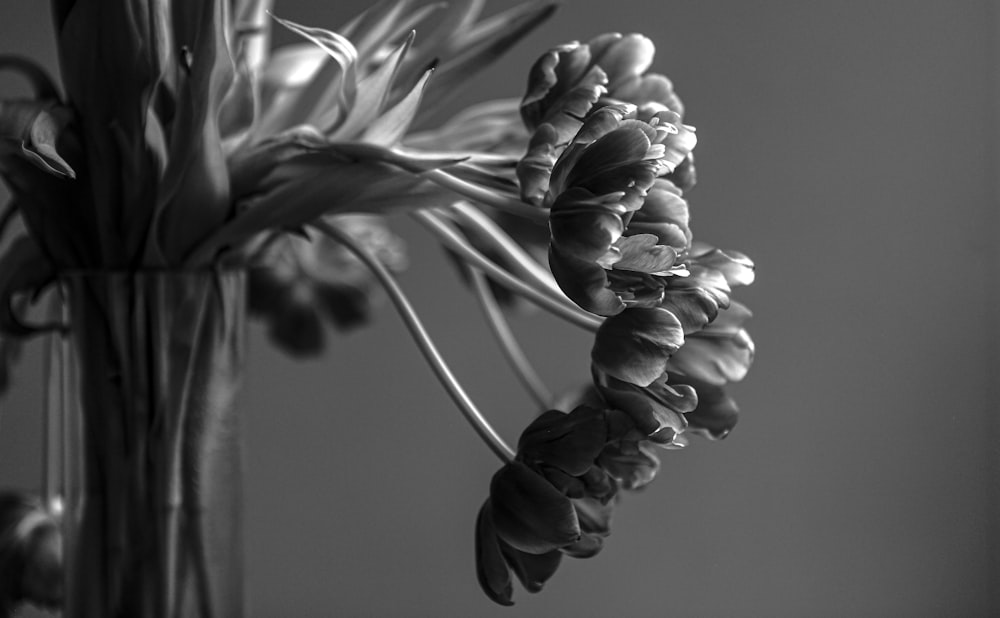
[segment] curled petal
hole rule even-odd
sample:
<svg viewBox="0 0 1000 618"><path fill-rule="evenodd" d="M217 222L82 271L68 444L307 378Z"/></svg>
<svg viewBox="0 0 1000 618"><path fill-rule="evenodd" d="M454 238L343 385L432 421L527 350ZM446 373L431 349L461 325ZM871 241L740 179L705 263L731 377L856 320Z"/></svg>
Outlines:
<svg viewBox="0 0 1000 618"><path fill-rule="evenodd" d="M563 253L553 246L549 251L549 264L553 275L560 288L572 301L585 310L598 315L609 316L621 313L627 307L620 297L608 288L607 271L597 263L580 259Z"/></svg>
<svg viewBox="0 0 1000 618"><path fill-rule="evenodd" d="M734 399L728 395L723 388L705 384L696 384L699 395L698 407L686 415L689 425L689 432L714 440L723 439L728 435L738 422L739 409Z"/></svg>
<svg viewBox="0 0 1000 618"><path fill-rule="evenodd" d="M681 191L687 192L694 188L697 182L697 175L693 152L689 153L681 163L674 168L673 172L666 175L663 178L668 180L675 184Z"/></svg>
<svg viewBox="0 0 1000 618"><path fill-rule="evenodd" d="M648 74L640 76L633 75L617 82L615 87L609 92L609 96L615 99L631 103L639 106L653 102L660 104L675 112L680 116L684 116L684 107L682 102L675 92L672 83L666 76L658 74Z"/></svg>
<svg viewBox="0 0 1000 618"><path fill-rule="evenodd" d="M670 429L675 434L683 433L687 425L684 415L694 409L697 404L697 394L693 386L668 384L666 379L660 379L645 387L641 387L607 376L598 376L598 388L609 405L626 413L644 437L649 437L665 429Z"/></svg>
<svg viewBox="0 0 1000 618"><path fill-rule="evenodd" d="M609 91L614 92L623 84L642 75L651 66L655 53L655 46L650 39L640 34L633 34L623 35L616 33L600 35L589 42L594 58L594 62L607 73L609 80L608 87Z"/></svg>
<svg viewBox="0 0 1000 618"><path fill-rule="evenodd" d="M623 442L615 444L609 444L602 453L599 459L600 465L614 478L620 482L623 488L633 490L643 487L653 480L659 468L660 462L655 453L645 444Z"/></svg>
<svg viewBox="0 0 1000 618"><path fill-rule="evenodd" d="M611 247L621 236L625 227L622 219L623 209L616 195L598 197L583 189L570 189L559 196L551 211L549 222L552 239L552 246L564 254L582 260L594 262L604 257Z"/></svg>
<svg viewBox="0 0 1000 618"><path fill-rule="evenodd" d="M611 532L611 523L614 507L614 502L603 502L594 498L591 497L573 500L582 532L602 536L608 536Z"/></svg>
<svg viewBox="0 0 1000 618"><path fill-rule="evenodd" d="M513 591L511 572L501 550L501 541L497 538L495 526L493 522L491 505L488 499L480 509L476 522L475 539L475 552L477 579L482 589L490 599L499 604L506 606L513 605L512 597Z"/></svg>
<svg viewBox="0 0 1000 618"><path fill-rule="evenodd" d="M682 349L669 360L669 369L711 385L720 386L726 383L742 380L748 371L754 357L754 344L747 331L741 328L730 331L712 330L711 326L705 330L691 335L686 341Z"/></svg>
<svg viewBox="0 0 1000 618"><path fill-rule="evenodd" d="M546 480L523 463L515 461L506 465L493 476L490 489L490 501L492 505L492 514L499 538L518 550L532 554L543 554L576 542L580 537L579 523L570 499L559 492Z"/></svg>
<svg viewBox="0 0 1000 618"><path fill-rule="evenodd" d="M527 152L517 165L516 171L520 186L521 195L524 200L536 205L542 203L549 186L549 181L557 156L556 146L558 141L558 135L555 128L550 124L546 123L539 126L533 135L529 143Z"/></svg>
<svg viewBox="0 0 1000 618"><path fill-rule="evenodd" d="M658 236L660 244L670 245L678 250L684 250L691 244L692 235L689 226L689 211L687 202L681 197L680 190L671 181L661 178L657 178L646 194L641 209L635 212L629 224L629 231L654 233Z"/></svg>
<svg viewBox="0 0 1000 618"><path fill-rule="evenodd" d="M562 552L572 557L584 559L592 557L598 554L603 547L603 542L604 538L600 535L584 533L578 541L566 547L562 548Z"/></svg>
<svg viewBox="0 0 1000 618"><path fill-rule="evenodd" d="M659 240L656 236L645 234L639 234L619 239L614 245L621 251L621 258L614 263L614 268L650 274L664 275L669 272L674 265L677 258L677 252L671 247L658 244Z"/></svg>
<svg viewBox="0 0 1000 618"><path fill-rule="evenodd" d="M542 464L554 467L572 476L583 475L593 464L594 460L607 443L606 424L602 410L585 406L579 406L568 414L555 410L547 411L535 419L523 432L518 443L518 459L530 465Z"/></svg>
<svg viewBox="0 0 1000 618"><path fill-rule="evenodd" d="M622 190L641 177L641 170L648 169L649 165L629 166L644 161L651 144L648 134L637 125L615 129L591 143L574 163L572 171L567 175L566 186L586 186L590 185L613 186L618 190ZM651 185L655 176L650 176L646 189Z"/></svg>
<svg viewBox="0 0 1000 618"><path fill-rule="evenodd" d="M562 552L555 550L541 554L533 554L520 551L508 545L502 541L498 540L504 559L524 588L530 593L536 593L542 590L545 584L555 573L562 559Z"/></svg>
<svg viewBox="0 0 1000 618"><path fill-rule="evenodd" d="M592 359L596 367L611 376L639 386L648 386L665 372L667 360L684 344L683 327L677 318L669 311L659 308L641 308L635 307L625 311L604 321L597 333L592 351Z"/></svg>
<svg viewBox="0 0 1000 618"><path fill-rule="evenodd" d="M701 243L697 243L692 248L691 257L692 261L700 265L717 270L723 275L730 286L739 285L750 285L755 280L754 265L752 260L741 253L734 251L723 251Z"/></svg>
<svg viewBox="0 0 1000 618"><path fill-rule="evenodd" d="M667 287L659 306L674 314L682 325L685 336L698 332L715 319L719 312L719 303L709 292L702 288L695 287L687 288L671 288Z"/></svg>
<svg viewBox="0 0 1000 618"><path fill-rule="evenodd" d="M551 123L564 143L579 129L582 120L605 91L607 76L600 68L592 65L590 51L587 46L575 42L552 49L540 58L529 72L528 89L521 103L521 115L527 127L532 130L544 123Z"/></svg>

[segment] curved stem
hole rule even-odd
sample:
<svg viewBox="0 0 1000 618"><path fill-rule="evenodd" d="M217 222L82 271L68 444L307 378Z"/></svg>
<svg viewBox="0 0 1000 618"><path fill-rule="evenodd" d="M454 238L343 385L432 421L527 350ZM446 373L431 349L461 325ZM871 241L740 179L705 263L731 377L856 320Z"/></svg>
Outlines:
<svg viewBox="0 0 1000 618"><path fill-rule="evenodd" d="M373 273L385 289L418 346L437 377L477 433L503 462L507 463L513 460L515 453L503 440L488 422L472 401L454 376L435 346L401 288L386 267L373 255L348 235L320 219L312 224L322 232L343 245L360 259Z"/></svg>
<svg viewBox="0 0 1000 618"><path fill-rule="evenodd" d="M472 282L478 299L493 333L500 345L506 359L525 388L543 410L549 409L553 399L552 395L530 363L526 355L520 346L487 283L486 276L479 270L465 263L464 268Z"/></svg>
<svg viewBox="0 0 1000 618"><path fill-rule="evenodd" d="M549 214L548 210L530 205L518 199L495 192L458 178L440 169L423 172L422 177L469 199L519 216L540 221L547 221Z"/></svg>
<svg viewBox="0 0 1000 618"><path fill-rule="evenodd" d="M522 281L488 259L470 245L447 223L434 214L426 211L417 211L411 215L433 233L443 244L456 253L463 259L486 273L491 279L521 295L550 312L584 329L595 332L604 320L572 305L568 299L558 297L554 294L540 290Z"/></svg>
<svg viewBox="0 0 1000 618"><path fill-rule="evenodd" d="M449 207L448 211L454 214L466 225L474 228L481 233L481 237L487 239L494 244L495 248L503 252L516 266L521 273L558 294L562 293L550 272L536 261L494 221L479 210L469 204L461 202L456 202Z"/></svg>

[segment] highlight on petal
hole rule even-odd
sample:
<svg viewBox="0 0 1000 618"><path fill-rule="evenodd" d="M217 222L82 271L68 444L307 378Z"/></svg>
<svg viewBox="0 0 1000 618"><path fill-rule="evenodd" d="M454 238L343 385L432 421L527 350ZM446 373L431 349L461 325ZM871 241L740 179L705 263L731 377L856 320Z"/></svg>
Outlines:
<svg viewBox="0 0 1000 618"><path fill-rule="evenodd" d="M753 360L755 350L753 342L746 330L742 328L742 323L751 315L744 306L734 302L730 309L721 312L717 318L702 331L689 336L684 345L669 361L669 370L679 372L696 380L715 386L742 380L745 376Z"/></svg>
<svg viewBox="0 0 1000 618"><path fill-rule="evenodd" d="M671 312L660 308L631 308L621 313L608 318L597 331L591 356L596 367L612 377L640 386L647 386L662 375L666 369L667 361L685 342L682 325Z"/></svg>
<svg viewBox="0 0 1000 618"><path fill-rule="evenodd" d="M699 242L694 244L691 251L691 260L700 265L714 269L723 274L728 285L751 285L755 279L754 262L741 253L734 251L724 251Z"/></svg>
<svg viewBox="0 0 1000 618"><path fill-rule="evenodd" d="M643 35L634 33L626 35L614 33L596 37L588 42L594 57L593 61L605 71L609 77L608 90L613 93L624 83L641 75L647 71L652 64L655 53L655 46L651 40Z"/></svg>
<svg viewBox="0 0 1000 618"><path fill-rule="evenodd" d="M606 90L607 76L601 68L592 64L589 47L573 42L552 49L539 58L529 72L528 88L521 104L521 116L526 126L532 131L545 122L555 128L561 142L567 141L579 128L583 119Z"/></svg>
<svg viewBox="0 0 1000 618"><path fill-rule="evenodd" d="M562 193L553 205L549 219L553 247L563 254L587 261L596 261L604 257L613 244L620 238L625 226L622 217L624 210L619 201L620 196L615 194L603 196L597 196L584 189L573 188Z"/></svg>
<svg viewBox="0 0 1000 618"><path fill-rule="evenodd" d="M530 554L543 554L576 542L580 536L580 529L575 511L569 499L558 491L546 480L523 463L515 461L506 465L493 476L490 488L490 501L492 505L492 514L499 538L514 548Z"/></svg>
<svg viewBox="0 0 1000 618"><path fill-rule="evenodd" d="M627 270L657 275L666 275L673 267L677 259L677 253L672 247L659 244L659 240L656 236L648 234L638 234L618 239L615 243L616 248L620 251L621 258L612 266L616 269Z"/></svg>

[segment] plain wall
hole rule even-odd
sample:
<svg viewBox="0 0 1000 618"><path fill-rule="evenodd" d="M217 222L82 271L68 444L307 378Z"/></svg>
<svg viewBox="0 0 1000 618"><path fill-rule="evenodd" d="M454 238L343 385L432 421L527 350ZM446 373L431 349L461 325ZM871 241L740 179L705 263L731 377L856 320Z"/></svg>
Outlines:
<svg viewBox="0 0 1000 618"><path fill-rule="evenodd" d="M758 282L738 295L756 314L749 327L759 350L749 378L735 389L744 415L729 439L664 454L661 475L644 493L626 497L603 553L587 561L568 560L538 596L518 591L514 609L495 607L478 590L473 563L473 521L498 463L465 425L419 356L390 306L385 303L367 330L332 336L325 357L298 363L278 354L255 327L246 386L248 585L254 616L749 616L983 616L1000 614L1000 506L997 404L1000 262L998 258L998 7L991 2L596 2L565 2L558 14L496 69L474 81L468 99L521 95L529 63L550 45L611 30L647 33L659 46L654 68L671 76L687 106L686 120L698 127L699 186L690 194L695 237L749 254L758 264ZM413 265L401 281L469 391L508 439L514 440L534 411L494 348L473 299L423 231L404 219L393 223L408 239ZM38 487L40 354L30 350L0 419L0 485ZM530 353L553 388L570 388L587 380L590 337L541 313L514 321ZM0 51L21 51L55 66L47 12L32 0L1 0ZM279 0L277 14L301 23L334 28L366 3Z"/></svg>

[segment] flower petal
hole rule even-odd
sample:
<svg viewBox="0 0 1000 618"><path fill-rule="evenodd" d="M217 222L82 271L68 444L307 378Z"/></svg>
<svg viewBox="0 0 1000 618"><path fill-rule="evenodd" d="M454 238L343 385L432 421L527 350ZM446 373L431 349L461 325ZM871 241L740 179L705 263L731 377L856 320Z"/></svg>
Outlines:
<svg viewBox="0 0 1000 618"><path fill-rule="evenodd" d="M523 463L515 461L506 465L493 476L490 489L490 501L492 505L492 514L499 538L518 550L533 554L543 554L576 542L580 537L580 529L576 514L569 499L560 493L546 480Z"/></svg>
<svg viewBox="0 0 1000 618"><path fill-rule="evenodd" d="M725 251L700 243L695 243L691 252L691 260L700 265L717 270L723 275L730 286L739 285L749 285L753 282L755 277L753 261L741 253L734 251Z"/></svg>
<svg viewBox="0 0 1000 618"><path fill-rule="evenodd" d="M648 386L642 387L607 376L597 374L597 387L609 405L626 413L631 419L642 436L647 438L656 434L666 428L679 435L688 427L684 414L694 409L697 404L697 395L695 389L689 386L668 384L664 378L655 381Z"/></svg>
<svg viewBox="0 0 1000 618"><path fill-rule="evenodd" d="M753 360L754 352L754 344L746 330L740 329L730 332L711 331L710 327L704 331L692 334L685 342L684 346L669 360L668 368L714 386L720 386L726 383L743 380Z"/></svg>
<svg viewBox="0 0 1000 618"><path fill-rule="evenodd" d="M625 227L621 216L624 210L619 201L619 195L596 196L584 189L573 188L562 193L553 205L549 219L553 247L563 254L587 261L594 262L604 257L613 244L619 239Z"/></svg>
<svg viewBox="0 0 1000 618"><path fill-rule="evenodd" d="M699 400L697 408L686 415L689 425L689 432L714 440L724 439L738 423L739 409L734 399L727 395L723 388L704 384L696 383L696 387L699 394Z"/></svg>
<svg viewBox="0 0 1000 618"><path fill-rule="evenodd" d="M598 329L591 355L595 366L612 377L641 386L647 386L662 375L666 368L667 359L685 343L682 325L672 313L664 309L635 307L608 318Z"/></svg>
<svg viewBox="0 0 1000 618"><path fill-rule="evenodd" d="M655 53L655 46L650 39L640 34L630 34L623 36L617 33L597 37L589 42L596 64L606 71L609 77L608 90L613 92L622 84L641 75L651 66Z"/></svg>
<svg viewBox="0 0 1000 618"><path fill-rule="evenodd" d="M542 590L545 584L555 573L561 561L563 554L557 550L541 554L533 554L520 551L499 540L500 549L506 562L520 582L529 593L536 593Z"/></svg>
<svg viewBox="0 0 1000 618"><path fill-rule="evenodd" d="M623 311L627 305L608 287L607 271L598 264L564 254L552 245L549 251L549 264L553 275L561 290L575 303L583 309L594 314L605 316L615 315Z"/></svg>
<svg viewBox="0 0 1000 618"><path fill-rule="evenodd" d="M626 489L631 490L639 489L653 480L659 468L660 462L653 451L643 444L623 442L615 444L609 444L602 453L599 459L599 464Z"/></svg>
<svg viewBox="0 0 1000 618"><path fill-rule="evenodd" d="M606 424L602 410L585 406L578 406L569 414L554 410L547 411L536 418L522 433L518 443L518 460L526 463L530 466L544 465L554 467L572 476L582 475L592 466L594 461L607 442Z"/></svg>
<svg viewBox="0 0 1000 618"><path fill-rule="evenodd" d="M499 604L506 606L513 605L512 597L513 591L511 572L503 555L492 517L492 508L488 499L481 508L477 517L475 535L475 552L477 579L482 589L490 599Z"/></svg>
<svg viewBox="0 0 1000 618"><path fill-rule="evenodd" d="M621 238L616 241L615 245L621 252L621 257L612 267L616 269L628 270L650 274L664 275L673 267L677 257L677 252L671 247L659 244L658 237L648 234L638 234Z"/></svg>

